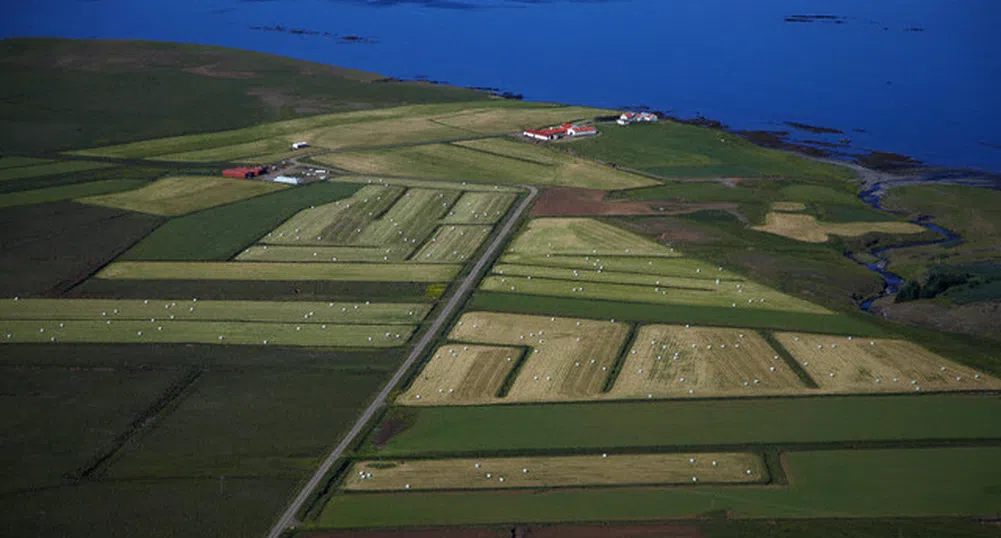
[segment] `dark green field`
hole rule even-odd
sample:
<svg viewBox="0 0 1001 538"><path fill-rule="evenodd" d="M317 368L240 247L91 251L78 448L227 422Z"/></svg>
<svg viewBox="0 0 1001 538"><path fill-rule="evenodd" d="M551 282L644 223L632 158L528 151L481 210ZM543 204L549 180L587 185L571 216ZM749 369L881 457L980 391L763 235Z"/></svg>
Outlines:
<svg viewBox="0 0 1001 538"><path fill-rule="evenodd" d="M40 152L107 145L167 136L233 129L267 122L325 113L419 103L482 100L487 96L477 91L422 83L385 81L381 75L228 48L146 41L84 40L21 38L0 40L0 71L9 74L0 90L0 145L6 152Z"/></svg>
<svg viewBox="0 0 1001 538"><path fill-rule="evenodd" d="M1001 455L1001 447L862 450L787 453L782 459L788 473L797 479L789 486L716 486L636 489L616 488L484 493L346 494L335 496L315 523L319 526L339 527L424 525L431 524L471 524L555 521L629 521L688 517L727 510L729 517L748 518L946 516L960 515L996 517L1001 501L1001 472L995 462Z"/></svg>
<svg viewBox="0 0 1001 538"><path fill-rule="evenodd" d="M932 395L919 397L903 396L866 396L601 403L410 408L399 408L395 411L411 426L379 449L369 440L363 452L368 455L393 456L407 454L474 453L488 451L604 450L619 447L651 447L672 448L702 446L793 445L829 443L842 444L918 440L973 440L981 438L1001 439L1001 398L994 396Z"/></svg>
<svg viewBox="0 0 1001 538"><path fill-rule="evenodd" d="M299 211L313 205L318 205L349 197L362 187L361 183L322 182L292 189L288 189L226 205L220 206L172 219L127 252L121 259L126 260L224 260L228 259Z"/></svg>

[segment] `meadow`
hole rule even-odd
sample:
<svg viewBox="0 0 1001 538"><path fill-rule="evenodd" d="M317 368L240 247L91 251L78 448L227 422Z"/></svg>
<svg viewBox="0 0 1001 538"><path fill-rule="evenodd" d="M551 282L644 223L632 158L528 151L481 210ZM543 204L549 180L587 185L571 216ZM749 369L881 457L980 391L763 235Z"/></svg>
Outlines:
<svg viewBox="0 0 1001 538"><path fill-rule="evenodd" d="M288 186L269 182L245 180L212 176L176 176L161 179L140 188L124 192L80 198L80 202L164 216L172 216L181 215L282 190Z"/></svg>
<svg viewBox="0 0 1001 538"><path fill-rule="evenodd" d="M405 490L418 491L535 488L712 483L749 483L766 481L768 477L764 463L759 455L734 453L688 453L611 455L605 454L567 456L530 456L503 458L478 458L360 461L353 464L346 472L343 487L346 491L382 491Z"/></svg>
<svg viewBox="0 0 1001 538"><path fill-rule="evenodd" d="M484 524L509 522L596 521L627 521L687 518L725 510L730 518L780 518L874 516L989 516L995 514L1001 495L997 490L997 473L984 473L1001 454L997 447L903 449L797 452L784 455L788 474L803 478L789 486L703 486L604 490L600 488L565 491L424 493L420 495L397 493L334 496L313 526L344 528L367 526L386 527L435 524Z"/></svg>
<svg viewBox="0 0 1001 538"><path fill-rule="evenodd" d="M59 162L53 162L31 165L6 168L0 169L0 181L9 181L55 175L68 174L101 169L113 167L115 165L106 163L85 161L63 161Z"/></svg>
<svg viewBox="0 0 1001 538"><path fill-rule="evenodd" d="M15 206L31 205L122 192L139 188L147 184L146 180L130 179L109 179L95 181L18 191L0 194L0 208Z"/></svg>
<svg viewBox="0 0 1001 538"><path fill-rule="evenodd" d="M507 248L505 252L526 255L586 255L609 256L617 255L670 257L681 255L669 248L636 234L594 219L578 218L533 218Z"/></svg>

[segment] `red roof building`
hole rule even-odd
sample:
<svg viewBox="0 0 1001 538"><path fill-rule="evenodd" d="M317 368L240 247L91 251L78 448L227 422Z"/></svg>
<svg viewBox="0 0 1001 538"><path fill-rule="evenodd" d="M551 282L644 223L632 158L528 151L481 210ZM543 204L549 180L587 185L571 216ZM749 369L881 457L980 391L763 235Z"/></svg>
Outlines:
<svg viewBox="0 0 1001 538"><path fill-rule="evenodd" d="M222 171L222 175L228 177L245 179L246 178L251 178L268 173L266 167L238 167L236 168L226 169Z"/></svg>

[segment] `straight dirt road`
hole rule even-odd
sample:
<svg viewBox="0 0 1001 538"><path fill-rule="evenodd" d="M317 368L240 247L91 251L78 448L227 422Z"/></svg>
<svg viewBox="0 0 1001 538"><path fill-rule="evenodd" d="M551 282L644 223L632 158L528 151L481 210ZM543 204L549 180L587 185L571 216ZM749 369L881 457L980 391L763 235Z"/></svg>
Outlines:
<svg viewBox="0 0 1001 538"><path fill-rule="evenodd" d="M429 328L414 346L406 359L371 403L359 417L351 429L326 457L310 479L301 489L268 534L268 538L279 538L285 530L297 524L296 515L336 462L385 403L388 396L418 359L423 355L427 348L438 336L457 309L464 303L483 275L490 261L506 243L520 218L538 195L538 189L532 186L523 185L530 192L506 219L499 232L456 291L443 307Z"/></svg>

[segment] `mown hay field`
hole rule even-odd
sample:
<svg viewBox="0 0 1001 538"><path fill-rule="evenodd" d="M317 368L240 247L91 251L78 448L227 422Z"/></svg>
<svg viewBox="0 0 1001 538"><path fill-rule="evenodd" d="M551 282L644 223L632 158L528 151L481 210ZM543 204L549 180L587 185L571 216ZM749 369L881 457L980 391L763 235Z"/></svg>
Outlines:
<svg viewBox="0 0 1001 538"><path fill-rule="evenodd" d="M3 341L9 343L180 343L338 347L387 347L402 346L407 342L415 327L411 325L352 325L346 324L233 322L225 321L185 321L153 319L149 320L80 320L63 322L32 320L0 320L0 331L5 337Z"/></svg>
<svg viewBox="0 0 1001 538"><path fill-rule="evenodd" d="M54 320L58 321L81 320L170 320L185 321L198 320L308 323L389 324L417 324L430 312L431 305L420 303L375 303L296 301L292 302L199 300L195 298L168 300L145 299L141 300L100 299L0 299L0 319L13 320Z"/></svg>
<svg viewBox="0 0 1001 538"><path fill-rule="evenodd" d="M508 247L506 252L526 255L594 255L657 256L661 257L680 256L671 249L636 234L594 219L582 218L538 218L530 221L524 231L520 233Z"/></svg>
<svg viewBox="0 0 1001 538"><path fill-rule="evenodd" d="M517 184L532 184L558 186L569 186L610 190L642 187L657 184L654 180L641 176L629 174L582 159L568 158L564 161L548 164L501 155L452 144L430 144L408 147L334 153L316 157L319 162L361 174L392 175L459 181Z"/></svg>
<svg viewBox="0 0 1001 538"><path fill-rule="evenodd" d="M186 280L314 280L422 282L450 282L459 271L460 266L449 264L416 264L342 263L307 264L292 262L154 262L128 261L112 263L97 274L97 278L107 279Z"/></svg>
<svg viewBox="0 0 1001 538"><path fill-rule="evenodd" d="M446 225L439 227L432 237L417 251L412 255L412 261L430 263L461 263L471 259L492 231L492 226L460 225Z"/></svg>
<svg viewBox="0 0 1001 538"><path fill-rule="evenodd" d="M107 163L83 161L60 161L24 166L19 166L0 169L0 181L14 180L53 175L60 174L65 174L109 168L116 165Z"/></svg>
<svg viewBox="0 0 1001 538"><path fill-rule="evenodd" d="M407 254L407 250L378 247L350 246L293 246L278 244L257 244L249 247L234 258L238 261L293 262L314 262L318 263L337 262L395 262L403 260Z"/></svg>
<svg viewBox="0 0 1001 538"><path fill-rule="evenodd" d="M508 193L472 192L464 192L457 202L452 207L447 216L442 219L442 223L453 224L493 224L499 222L515 200L517 195Z"/></svg>
<svg viewBox="0 0 1001 538"><path fill-rule="evenodd" d="M826 242L830 235L854 237L874 232L893 234L911 234L924 232L925 228L915 224L904 222L820 222L812 215L771 212L766 215L766 224L752 227L752 229L778 235L805 242L819 243Z"/></svg>
<svg viewBox="0 0 1001 538"><path fill-rule="evenodd" d="M269 182L207 176L178 176L161 179L140 188L124 192L81 198L80 202L164 216L180 215L220 205L226 204L285 189L287 186Z"/></svg>
<svg viewBox="0 0 1001 538"><path fill-rule="evenodd" d="M375 176L362 179L354 176L335 176L328 179L327 183L335 183L345 181L360 182L376 186L392 186L449 190L456 190L474 192L485 192L518 194L526 192L524 188L506 185L487 184L465 181L439 181L424 179L410 179L398 177L388 178Z"/></svg>
<svg viewBox="0 0 1001 538"><path fill-rule="evenodd" d="M674 325L648 325L640 328L615 381L607 396L612 399L757 396L783 394L802 394L811 391L761 336L752 330L678 326Z"/></svg>
<svg viewBox="0 0 1001 538"><path fill-rule="evenodd" d="M352 491L491 489L569 487L590 486L744 483L763 482L768 476L761 455L746 453L603 454L560 456L533 456L502 458L479 458L435 459L355 462L348 470L343 483L343 489Z"/></svg>
<svg viewBox="0 0 1001 538"><path fill-rule="evenodd" d="M630 273L623 273L603 270L603 264L597 269L581 269L561 268L542 266L498 263L492 269L493 274L508 276L531 276L535 278L566 280L581 282L600 282L641 285L648 286L662 286L666 288L692 289L697 290L714 291L721 287L732 286L732 281L727 282L721 281L718 285L712 278L700 278L701 274L694 271L684 276L663 276L650 274ZM710 277L715 275L708 271L708 264L703 264L706 269L706 276Z"/></svg>
<svg viewBox="0 0 1001 538"><path fill-rule="evenodd" d="M527 254L510 253L502 256L497 263L530 266L575 269L580 272L601 270L621 274L631 273L659 277L690 277L707 279L713 282L717 277L723 281L744 281L744 277L701 260L674 255L672 251L672 257L646 256L622 256Z"/></svg>
<svg viewBox="0 0 1001 538"><path fill-rule="evenodd" d="M581 282L531 277L490 275L481 282L480 290L517 294L594 299L614 301L671 305L684 305L741 309L760 311L787 311L829 315L833 313L825 308L794 297L782 294L753 283L744 283L740 288L722 283L713 290L702 289L672 288L666 287L671 277L664 277L662 286L595 282Z"/></svg>
<svg viewBox="0 0 1001 538"><path fill-rule="evenodd" d="M453 343L439 347L406 392L399 396L397 402L406 405L463 405L496 403L498 393L505 379L523 353L523 348L507 346L466 345Z"/></svg>
<svg viewBox="0 0 1001 538"><path fill-rule="evenodd" d="M837 393L997 390L1001 389L1001 380L949 360L912 343L902 340L781 332L774 335L798 363L824 391Z"/></svg>
<svg viewBox="0 0 1001 538"><path fill-rule="evenodd" d="M297 213L265 236L260 242L270 244L320 244L341 244L352 243L367 225L391 208L407 189L399 187L390 187L366 185L349 198L318 206L312 206Z"/></svg>
<svg viewBox="0 0 1001 538"><path fill-rule="evenodd" d="M420 244L434 231L438 221L456 201L461 193L454 191L442 191L423 189L409 189L388 211L365 227L355 239L356 243L367 245L413 247Z"/></svg>
<svg viewBox="0 0 1001 538"><path fill-rule="evenodd" d="M459 320L448 337L454 341L510 346L529 346L531 349L507 395L502 401L506 403L556 401L594 398L600 393L631 329L631 325L621 322L481 312L467 312Z"/></svg>

